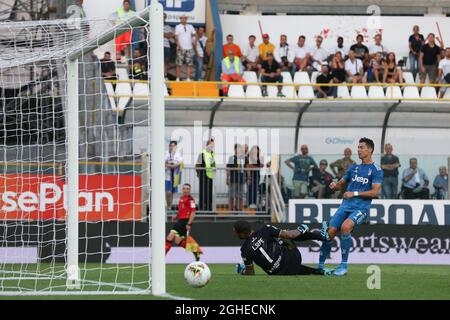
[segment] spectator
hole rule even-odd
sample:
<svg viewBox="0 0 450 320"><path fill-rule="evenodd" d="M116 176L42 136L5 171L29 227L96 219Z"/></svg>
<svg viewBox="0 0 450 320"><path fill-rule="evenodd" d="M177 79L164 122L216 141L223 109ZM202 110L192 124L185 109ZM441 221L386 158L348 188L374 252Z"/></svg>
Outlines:
<svg viewBox="0 0 450 320"><path fill-rule="evenodd" d="M283 78L281 75L281 70L280 66L273 56L272 52L266 52L267 60L262 62L260 71L261 77L261 82L266 83L275 83L282 82ZM282 86L277 86L278 90L278 97L286 97L282 92ZM268 96L267 90L267 86L263 84L262 91L263 96Z"/></svg>
<svg viewBox="0 0 450 320"><path fill-rule="evenodd" d="M420 73L420 83L425 83L427 74L428 75L430 83L436 83L438 71L438 66L440 58L440 51L441 51L440 47L435 44L435 37L433 33L430 33L427 38L428 42L424 45L421 48L419 59Z"/></svg>
<svg viewBox="0 0 450 320"><path fill-rule="evenodd" d="M371 83L375 82L380 83L383 79L384 70L384 66L381 52L377 52L371 60L370 63L369 67L367 71L367 82Z"/></svg>
<svg viewBox="0 0 450 320"><path fill-rule="evenodd" d="M403 188L403 194L405 199L429 199L430 194L428 188L429 182L428 178L423 170L417 167L417 158L410 158L410 167L405 169L402 176Z"/></svg>
<svg viewBox="0 0 450 320"><path fill-rule="evenodd" d="M347 46L344 46L344 39L342 36L338 36L337 41L337 46L335 47L331 50L331 54L334 55L338 52L340 52L343 58L345 58L348 56L348 52L349 50Z"/></svg>
<svg viewBox="0 0 450 320"><path fill-rule="evenodd" d="M249 171L247 173L247 196L248 204L249 208L256 209L257 205L258 191L260 183L260 169L264 167L264 159L260 151L259 146L254 145L250 150L248 157L248 166Z"/></svg>
<svg viewBox="0 0 450 320"><path fill-rule="evenodd" d="M216 166L216 156L214 151L215 145L214 141L211 137L206 144L206 148L202 150L198 157L196 165L195 165L197 176L199 179L199 211L212 211L213 188L213 184Z"/></svg>
<svg viewBox="0 0 450 320"><path fill-rule="evenodd" d="M401 69L397 67L397 65L395 55L392 51L387 55L385 64L384 65L383 70L384 68L383 75L383 83L403 83L404 81L403 77L403 73Z"/></svg>
<svg viewBox="0 0 450 320"><path fill-rule="evenodd" d="M140 48L135 48L133 51L133 56L129 61L128 65L129 75L131 79L138 80L147 80L148 78L147 73L148 75L148 67L147 60L146 56L143 56Z"/></svg>
<svg viewBox="0 0 450 320"><path fill-rule="evenodd" d="M352 83L365 83L365 80L363 76L363 65L362 61L358 58L356 56L354 51L350 49L347 61L345 63L345 67L347 78L347 82Z"/></svg>
<svg viewBox="0 0 450 320"><path fill-rule="evenodd" d="M275 51L275 60L280 64L281 70L282 71L286 71L291 73L291 74L293 78L296 71L296 67L294 63L294 50L292 49L291 48L287 42L287 36L283 34L283 35L280 36L280 43L277 47Z"/></svg>
<svg viewBox="0 0 450 320"><path fill-rule="evenodd" d="M234 39L233 35L229 34L228 36L227 34L226 41L227 43L223 45L223 57L227 56L229 51L232 50L234 51L234 55L239 58L241 58L242 55L241 50L239 46L233 43Z"/></svg>
<svg viewBox="0 0 450 320"><path fill-rule="evenodd" d="M302 145L300 149L302 153L295 156L286 160L285 163L288 167L294 171L293 179L294 193L294 198L304 198L308 194L309 178L310 171L314 168L317 168L317 165L312 157L308 155L309 150L307 145Z"/></svg>
<svg viewBox="0 0 450 320"><path fill-rule="evenodd" d="M111 60L111 55L109 51L105 51L103 59L100 60L101 64L101 69L102 77L106 80L110 80L117 81L116 68L115 64L116 63ZM114 83L113 84L114 89L116 85L115 83Z"/></svg>
<svg viewBox="0 0 450 320"><path fill-rule="evenodd" d="M267 53L269 52L273 54L273 53L275 50L275 45L269 42L270 38L268 34L266 33L262 35L263 41L264 42L259 45L259 55L260 61L261 63L267 60Z"/></svg>
<svg viewBox="0 0 450 320"><path fill-rule="evenodd" d="M181 166L182 162L182 158L178 151L176 150L177 146L177 141L170 141L168 149L165 154L165 180L166 202L168 210L171 210L173 201L173 193L175 193L179 190L177 188L180 182Z"/></svg>
<svg viewBox="0 0 450 320"><path fill-rule="evenodd" d="M400 164L399 158L392 153L393 149L392 145L389 143L385 145L385 154L381 158L381 168L383 169L384 177L382 185L382 195L384 199L396 199L398 191L398 177L399 173L398 169L401 165Z"/></svg>
<svg viewBox="0 0 450 320"><path fill-rule="evenodd" d="M167 81L168 77L168 69L171 58L171 46L170 44L172 40L173 42L174 35L173 28L169 25L166 23L167 15L168 14L164 13L164 74Z"/></svg>
<svg viewBox="0 0 450 320"><path fill-rule="evenodd" d="M408 43L409 41L409 53L410 67L411 71L413 74L414 78L416 78L416 76L419 71L419 60L420 56L421 48L425 43L425 40L423 35L419 33L419 26L415 25L413 28L413 33L409 38Z"/></svg>
<svg viewBox="0 0 450 320"><path fill-rule="evenodd" d="M326 170L328 164L326 160L321 160L319 164L319 168L314 168L312 178L312 191L315 198L320 199L329 199L332 195L332 190L328 187L333 180L333 176L329 173Z"/></svg>
<svg viewBox="0 0 450 320"><path fill-rule="evenodd" d="M176 67L176 73L177 81L180 81L181 73L181 67L186 64L186 80L190 82L191 68L193 64L194 48L197 41L196 38L196 32L193 26L187 23L187 16L183 14L180 18L180 24L177 25L175 29L175 37L177 46Z"/></svg>
<svg viewBox="0 0 450 320"><path fill-rule="evenodd" d="M369 52L368 48L364 45L363 46L363 42L364 38L363 35L359 34L356 39L357 43L352 45L350 48L351 51L354 51L355 56L360 59L363 60L367 58L365 57L368 57Z"/></svg>
<svg viewBox="0 0 450 320"><path fill-rule="evenodd" d="M388 48L384 45L382 43L382 35L380 34L376 34L374 37L375 44L371 45L369 50L370 58L373 58L377 52L380 52L382 56L382 58L385 58L389 52Z"/></svg>
<svg viewBox="0 0 450 320"><path fill-rule="evenodd" d="M243 146L239 144L234 144L234 155L229 158L227 165L227 185L229 188L229 210L234 211L242 211L243 207L244 191L246 180L246 173L245 168L248 164L248 159L245 155Z"/></svg>
<svg viewBox="0 0 450 320"><path fill-rule="evenodd" d="M337 87L335 86L318 86L316 87L317 91L316 95L318 99L319 98L336 97L337 95ZM317 77L316 82L318 84L324 84L333 83L333 77L330 73L330 69L328 65L329 64L322 64L321 67L321 74Z"/></svg>
<svg viewBox="0 0 450 320"><path fill-rule="evenodd" d="M350 166L356 163L351 157L352 156L352 152L350 148L345 148L344 153L344 158L340 159L337 160L330 164L330 168L337 179L339 181L343 177L347 170Z"/></svg>
<svg viewBox="0 0 450 320"><path fill-rule="evenodd" d="M301 35L298 39L297 45L294 50L294 63L296 66L296 70L299 71L305 71L306 69L310 64L311 55L310 51L305 44L305 36Z"/></svg>
<svg viewBox="0 0 450 320"><path fill-rule="evenodd" d="M257 46L255 44L256 37L254 35L250 35L248 39L249 40L249 44L245 47L243 54L243 64L247 71L258 71L259 50Z"/></svg>
<svg viewBox="0 0 450 320"><path fill-rule="evenodd" d="M67 18L77 19L81 19L86 18L86 15L83 6L83 0L75 0L75 3L72 5L68 6L66 12Z"/></svg>
<svg viewBox="0 0 450 320"><path fill-rule="evenodd" d="M331 73L333 80L334 83L342 83L346 81L346 77L345 64L342 53L339 51L334 54L332 58ZM336 90L337 92L337 88L336 86Z"/></svg>
<svg viewBox="0 0 450 320"><path fill-rule="evenodd" d="M115 42L116 58L118 61L121 60L123 54L125 49L129 52L125 55L128 57L130 56L130 51L129 53L131 43L132 31L130 30L115 38ZM115 14L117 15L117 24L124 22L136 14L130 7L130 0L124 0L122 7L118 8Z"/></svg>
<svg viewBox="0 0 450 320"><path fill-rule="evenodd" d="M203 27L199 27L197 31L197 38L196 36L197 41L195 47L195 80L198 81L203 79L203 74L204 58L206 54L207 54L205 49L206 47L207 38L204 34L204 29Z"/></svg>
<svg viewBox="0 0 450 320"><path fill-rule="evenodd" d="M440 60L438 70L438 78L442 84L450 84L450 47L445 48L445 59ZM440 93L439 98L443 98L445 94L448 87L441 87L440 89Z"/></svg>
<svg viewBox="0 0 450 320"><path fill-rule="evenodd" d="M225 82L246 82L242 77L244 70L240 59L234 55L234 50L230 49L227 56L222 60L222 69L221 80ZM224 95L228 95L228 85L222 85L222 88Z"/></svg>
<svg viewBox="0 0 450 320"><path fill-rule="evenodd" d="M435 189L435 193L436 199L441 200L448 199L448 178L447 169L444 165L439 168L439 173L435 178L433 184L433 185Z"/></svg>
<svg viewBox="0 0 450 320"><path fill-rule="evenodd" d="M318 71L321 70L321 65L327 61L329 55L327 51L321 46L323 41L323 40L322 36L317 36L316 39L316 44L314 48L312 50L312 65L314 69Z"/></svg>

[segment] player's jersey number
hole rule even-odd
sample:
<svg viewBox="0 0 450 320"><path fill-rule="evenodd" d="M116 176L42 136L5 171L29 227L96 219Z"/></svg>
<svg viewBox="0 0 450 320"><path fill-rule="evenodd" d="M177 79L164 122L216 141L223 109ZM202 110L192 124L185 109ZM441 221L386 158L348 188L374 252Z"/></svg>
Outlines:
<svg viewBox="0 0 450 320"><path fill-rule="evenodd" d="M261 247L260 246L259 250L263 255L269 262L269 263L273 263L273 259L271 259L271 258L265 250Z"/></svg>

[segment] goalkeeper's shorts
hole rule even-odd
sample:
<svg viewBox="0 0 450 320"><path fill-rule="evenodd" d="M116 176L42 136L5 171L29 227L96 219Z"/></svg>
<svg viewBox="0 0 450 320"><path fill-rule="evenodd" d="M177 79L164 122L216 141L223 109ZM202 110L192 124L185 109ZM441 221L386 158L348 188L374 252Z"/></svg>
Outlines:
<svg viewBox="0 0 450 320"><path fill-rule="evenodd" d="M188 219L181 219L177 221L171 231L172 231L178 236L184 238L186 237L186 226L188 222Z"/></svg>

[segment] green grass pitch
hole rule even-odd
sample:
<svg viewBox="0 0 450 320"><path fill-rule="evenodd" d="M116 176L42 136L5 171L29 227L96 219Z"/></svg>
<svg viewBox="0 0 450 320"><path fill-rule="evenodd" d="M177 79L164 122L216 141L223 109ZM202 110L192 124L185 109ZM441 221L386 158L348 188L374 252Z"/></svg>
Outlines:
<svg viewBox="0 0 450 320"><path fill-rule="evenodd" d="M378 265L381 269L381 289L368 290L367 285L367 265L349 265L349 274L343 277L309 276L267 276L258 267L256 276L240 276L234 273L234 265L216 264L211 264L212 278L211 282L204 288L191 288L185 282L183 276L185 265L167 265L167 290L171 295L193 299L230 299L234 300L247 299L358 299L450 299L450 266L412 265ZM102 271L101 278L103 282L124 282L131 281L144 283L146 278L146 267L135 269L125 269L121 266L120 273L114 268ZM23 297L0 297L0 299L143 299L156 299L150 295L141 296L107 295L93 296L45 296ZM85 275L85 279L100 279L99 266L90 266L90 271ZM31 280L22 280L21 286L42 286ZM58 285L58 280L53 280L52 285ZM8 283L3 279L2 286ZM63 284L61 279L59 284Z"/></svg>

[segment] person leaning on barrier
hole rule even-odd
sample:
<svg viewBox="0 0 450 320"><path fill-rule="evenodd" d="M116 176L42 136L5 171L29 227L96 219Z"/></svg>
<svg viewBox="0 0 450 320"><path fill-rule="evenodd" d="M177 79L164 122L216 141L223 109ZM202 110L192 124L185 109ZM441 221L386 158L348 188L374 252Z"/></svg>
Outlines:
<svg viewBox="0 0 450 320"><path fill-rule="evenodd" d="M448 178L447 169L444 165L439 168L439 173L435 178L433 184L433 185L435 189L435 195L438 200L448 199Z"/></svg>
<svg viewBox="0 0 450 320"><path fill-rule="evenodd" d="M214 171L216 167L216 156L214 151L215 145L214 140L211 138L207 141L206 146L199 155L195 166L197 175L199 179L199 211L212 211L213 184L214 178Z"/></svg>

